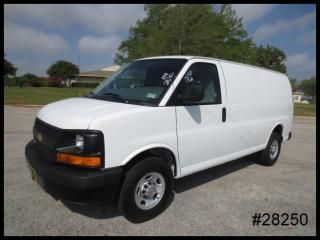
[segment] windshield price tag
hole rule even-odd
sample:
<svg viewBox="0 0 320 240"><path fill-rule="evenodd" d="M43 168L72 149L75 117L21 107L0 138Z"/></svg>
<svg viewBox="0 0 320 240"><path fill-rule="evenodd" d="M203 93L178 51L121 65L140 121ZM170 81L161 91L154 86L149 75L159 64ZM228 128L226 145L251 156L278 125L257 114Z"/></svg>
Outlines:
<svg viewBox="0 0 320 240"><path fill-rule="evenodd" d="M164 73L161 78L163 80L163 84L168 86L173 78L174 76L174 72L170 73L171 74L167 73Z"/></svg>

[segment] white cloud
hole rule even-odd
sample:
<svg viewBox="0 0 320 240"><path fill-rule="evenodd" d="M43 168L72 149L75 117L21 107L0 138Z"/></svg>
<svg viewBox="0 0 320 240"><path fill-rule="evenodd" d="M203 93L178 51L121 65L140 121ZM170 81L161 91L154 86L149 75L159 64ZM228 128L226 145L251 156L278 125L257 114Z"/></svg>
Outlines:
<svg viewBox="0 0 320 240"><path fill-rule="evenodd" d="M311 58L308 53L301 53L297 54L291 55L287 57L286 65L287 67L289 77L290 76L301 78L301 79L313 76L317 75L316 74L316 60Z"/></svg>
<svg viewBox="0 0 320 240"><path fill-rule="evenodd" d="M259 27L258 28L254 34L254 39L257 40L263 40L267 39L276 34L291 31L296 31L297 29L301 29L306 27L312 24L315 24L316 20L316 12L315 10L309 13L308 13L301 17L293 19L283 20L279 20L274 23L268 24L264 24Z"/></svg>
<svg viewBox="0 0 320 240"><path fill-rule="evenodd" d="M145 16L145 13L142 4L117 4L79 4L75 5L51 4L16 4L12 5L8 4L4 8L4 14L5 20L14 21L34 21L41 24L46 27L65 28L79 24L89 29L99 33L109 33L125 31L139 19Z"/></svg>
<svg viewBox="0 0 320 240"><path fill-rule="evenodd" d="M56 34L51 34L36 30L30 27L23 26L18 24L10 23L6 23L4 26L4 47L5 51L12 52L27 53L43 55L55 55L63 53L68 47L66 42L60 35Z"/></svg>
<svg viewBox="0 0 320 240"><path fill-rule="evenodd" d="M79 41L78 46L81 52L81 53L88 54L114 54L122 40L120 36L116 35L107 35L109 36L102 37L86 36L82 37Z"/></svg>
<svg viewBox="0 0 320 240"><path fill-rule="evenodd" d="M74 10L76 21L81 23L85 25L89 28L94 30L98 32L105 32L107 33L123 31L128 31L130 26L135 24L137 20L145 15L144 10L142 5L78 5Z"/></svg>
<svg viewBox="0 0 320 240"><path fill-rule="evenodd" d="M102 62L86 64L84 66L80 66L80 72L92 71L94 70L101 69L107 67L108 67L114 64L111 59L111 61L105 60L107 61Z"/></svg>
<svg viewBox="0 0 320 240"><path fill-rule="evenodd" d="M263 18L264 16L270 12L273 8L277 6L277 4L232 4L232 7L236 12L238 16L243 18L243 22L246 23Z"/></svg>
<svg viewBox="0 0 320 240"><path fill-rule="evenodd" d="M34 62L27 59L19 59L11 61L14 63L18 70L17 72L17 76L20 76L27 73L31 73L35 74L39 76L46 76L46 71L48 67L52 62L45 61L37 62L37 64L34 63Z"/></svg>
<svg viewBox="0 0 320 240"><path fill-rule="evenodd" d="M71 23L66 19L70 18L70 15L66 15L66 8L63 7L63 5L30 4L4 4L4 17L5 21L18 22L23 22L32 20L36 22L50 27L54 26L58 26L63 27Z"/></svg>

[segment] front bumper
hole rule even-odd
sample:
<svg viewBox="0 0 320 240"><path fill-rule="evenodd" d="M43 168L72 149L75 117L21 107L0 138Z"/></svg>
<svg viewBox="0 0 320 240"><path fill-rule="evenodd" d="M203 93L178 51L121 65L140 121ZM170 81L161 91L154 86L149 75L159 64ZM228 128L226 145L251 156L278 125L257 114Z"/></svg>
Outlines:
<svg viewBox="0 0 320 240"><path fill-rule="evenodd" d="M114 200L117 198L121 185L123 169L118 167L100 170L98 169L85 169L64 165L56 164L46 160L35 148L33 140L26 144L25 153L29 170L36 175L35 179L44 190L55 198L58 199L68 200L74 202L86 202L98 200Z"/></svg>

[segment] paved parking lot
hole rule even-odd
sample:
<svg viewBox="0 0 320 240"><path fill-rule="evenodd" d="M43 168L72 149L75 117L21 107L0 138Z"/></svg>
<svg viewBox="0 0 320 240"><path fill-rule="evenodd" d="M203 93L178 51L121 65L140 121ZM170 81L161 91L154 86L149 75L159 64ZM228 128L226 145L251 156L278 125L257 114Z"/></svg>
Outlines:
<svg viewBox="0 0 320 240"><path fill-rule="evenodd" d="M115 205L93 204L80 206L55 200L32 181L25 161L24 150L25 145L32 137L32 126L38 108L28 108L5 106L4 111L4 235L11 235L316 235L316 124L314 118L295 118L293 128L293 139L282 146L282 151L277 163L272 167L264 167L254 163L254 156L243 158L184 178L176 182L174 199L170 206L158 217L142 224L132 224L119 214ZM252 226L252 215L256 212L279 213L306 213L308 217L308 224L304 226Z"/></svg>

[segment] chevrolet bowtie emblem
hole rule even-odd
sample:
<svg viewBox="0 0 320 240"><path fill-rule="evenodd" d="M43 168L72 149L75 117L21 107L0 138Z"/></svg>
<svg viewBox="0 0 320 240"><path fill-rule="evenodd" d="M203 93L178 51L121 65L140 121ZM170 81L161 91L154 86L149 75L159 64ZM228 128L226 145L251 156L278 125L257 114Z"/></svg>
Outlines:
<svg viewBox="0 0 320 240"><path fill-rule="evenodd" d="M40 133L37 134L37 139L41 142L43 139L42 134Z"/></svg>

